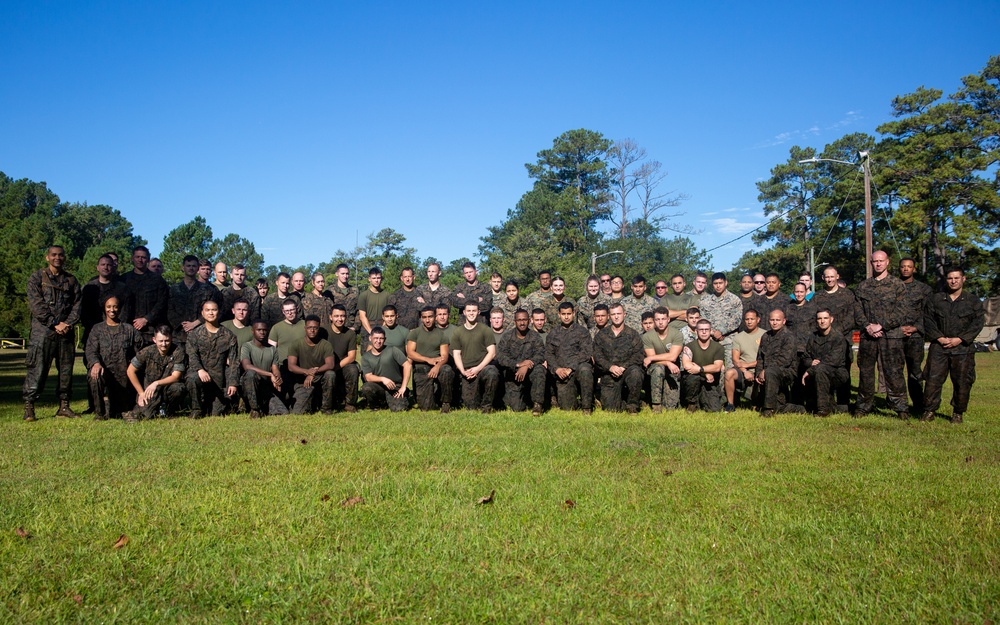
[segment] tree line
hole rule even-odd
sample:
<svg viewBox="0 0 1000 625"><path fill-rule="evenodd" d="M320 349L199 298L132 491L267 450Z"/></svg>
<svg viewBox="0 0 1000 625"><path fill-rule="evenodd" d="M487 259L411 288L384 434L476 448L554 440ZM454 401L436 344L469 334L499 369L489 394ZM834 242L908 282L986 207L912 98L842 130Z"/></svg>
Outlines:
<svg viewBox="0 0 1000 625"><path fill-rule="evenodd" d="M774 271L786 285L794 283L801 272L833 263L850 284L864 278L864 196L856 166L859 151L871 154L874 195L874 248L914 258L924 278L933 284L948 264L964 264L969 274L968 288L983 297L1000 291L1000 250L996 249L1000 218L1000 58L995 55L978 74L963 77L961 88L945 98L941 90L923 87L892 100L893 120L875 128L880 137L852 132L820 149L792 146L787 161L777 164L757 187L768 224L751 236L759 248L745 254L729 271L732 282L745 272ZM601 256L602 272L660 278L712 269L711 256L691 241L692 230L676 223L685 195L662 188L668 172L633 139L614 141L593 130L577 129L564 132L525 166L531 185L498 225L488 227L475 253L485 277L494 270L527 286L543 268L563 276L569 286L582 288L594 255ZM5 225L0 235L0 335L26 335L29 321L23 292L30 272L44 265L45 247L54 242L66 247L68 269L84 281L92 277L99 255L117 251L126 272L133 247L147 243L120 212L108 206L62 202L43 182L11 179L0 171L0 214ZM267 265L253 243L234 232L216 238L209 224L200 216L171 230L164 238L162 255L167 282L180 280L180 259L187 254L247 267L248 276L272 279L281 271L331 274L340 262L362 271L371 265L383 268L386 289L396 289L401 268L412 266L420 276L431 262L443 266L442 282L451 287L461 281L461 265L471 259L464 257L445 262L433 257L421 258L402 234L388 227L369 234L364 244L349 250L337 250L329 261L307 266Z"/></svg>

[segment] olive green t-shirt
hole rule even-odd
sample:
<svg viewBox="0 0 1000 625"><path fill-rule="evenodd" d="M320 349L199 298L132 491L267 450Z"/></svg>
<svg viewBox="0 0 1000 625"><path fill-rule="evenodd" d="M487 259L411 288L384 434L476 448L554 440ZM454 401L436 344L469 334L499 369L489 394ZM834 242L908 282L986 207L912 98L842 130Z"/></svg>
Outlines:
<svg viewBox="0 0 1000 625"><path fill-rule="evenodd" d="M468 369L479 365L488 353L487 347L495 344L494 331L487 325L483 323L478 323L470 330L463 325L455 325L450 344L452 354L457 351L461 351L462 364Z"/></svg>
<svg viewBox="0 0 1000 625"><path fill-rule="evenodd" d="M408 333L407 342L415 342L415 351L422 356L429 358L435 358L440 357L440 346L450 344L442 329L436 326L429 331L425 330L422 326L412 330Z"/></svg>
<svg viewBox="0 0 1000 625"><path fill-rule="evenodd" d="M289 348L291 344L305 336L305 325L304 321L300 321L294 324L290 324L285 321L280 321L271 328L268 339L277 344L279 362L282 363L286 362Z"/></svg>
<svg viewBox="0 0 1000 625"><path fill-rule="evenodd" d="M299 367L305 369L324 366L326 357L333 357L334 353L332 345L326 339L319 339L315 345L310 346L304 338L294 342L289 346L288 353L289 356L295 356Z"/></svg>
<svg viewBox="0 0 1000 625"><path fill-rule="evenodd" d="M399 385L402 381L402 366L407 360L406 356L396 347L387 347L377 355L369 351L363 352L361 363L363 375L371 374L389 379Z"/></svg>

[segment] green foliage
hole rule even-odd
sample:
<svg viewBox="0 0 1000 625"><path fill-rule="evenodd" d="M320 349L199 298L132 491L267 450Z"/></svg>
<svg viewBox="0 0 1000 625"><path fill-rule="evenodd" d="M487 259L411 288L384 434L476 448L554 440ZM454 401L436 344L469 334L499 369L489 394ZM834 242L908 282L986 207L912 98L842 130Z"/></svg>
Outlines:
<svg viewBox="0 0 1000 625"><path fill-rule="evenodd" d="M647 288L651 291L653 283L658 279L668 280L674 273L680 273L689 279L699 270L712 274L711 256L703 250L699 250L689 238L678 236L668 239L663 238L660 229L649 223L644 219L640 218L629 221L628 237L604 240L597 254L618 250L625 253L606 256L597 261L597 272L623 275L627 284L636 275L643 275L647 280Z"/></svg>
<svg viewBox="0 0 1000 625"><path fill-rule="evenodd" d="M0 336L27 336L30 320L25 298L26 281L32 272L45 266L46 248L52 244L64 245L67 255L66 269L83 283L96 273L97 260L104 253L117 252L122 263L121 270L127 270L132 248L146 241L133 233L131 223L116 210L106 205L65 204L44 184L23 179L15 181L0 172L0 220L3 224L0 234L0 324Z"/></svg>
<svg viewBox="0 0 1000 625"><path fill-rule="evenodd" d="M229 266L240 263L246 265L248 282L252 282L262 275L267 275L263 255L257 252L253 243L237 234L230 233L219 239L214 239L212 229L203 217L197 216L190 221L175 228L165 235L163 249L160 257L164 265L164 277L169 285L182 279L182 259L189 254L213 262L224 262Z"/></svg>
<svg viewBox="0 0 1000 625"><path fill-rule="evenodd" d="M374 267L381 268L383 275L383 288L392 292L401 286L399 276L404 268L411 267L417 275L418 284L421 278L419 270L422 266L414 248L405 245L406 237L390 227L367 235L365 244L350 251L337 250L329 262L322 263L315 269L327 277L328 284L333 284L335 269L338 264L347 264L351 269L352 285L367 285L368 270Z"/></svg>

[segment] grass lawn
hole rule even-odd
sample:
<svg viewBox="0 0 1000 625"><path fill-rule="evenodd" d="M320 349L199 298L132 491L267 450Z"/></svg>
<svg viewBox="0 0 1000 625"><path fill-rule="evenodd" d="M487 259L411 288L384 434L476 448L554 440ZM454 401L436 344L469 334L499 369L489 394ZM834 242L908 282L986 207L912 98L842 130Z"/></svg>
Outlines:
<svg viewBox="0 0 1000 625"><path fill-rule="evenodd" d="M980 354L971 408L964 424L901 422L884 413L860 420L789 415L766 420L744 409L733 414L582 414L554 411L533 419L529 413L371 413L304 417L173 419L132 424L54 419L53 378L35 424L21 422L22 352L5 352L0 364L0 622L572 622L702 622L985 623L1000 619L1000 354ZM495 490L492 504L476 503ZM83 398L82 371L75 395Z"/></svg>

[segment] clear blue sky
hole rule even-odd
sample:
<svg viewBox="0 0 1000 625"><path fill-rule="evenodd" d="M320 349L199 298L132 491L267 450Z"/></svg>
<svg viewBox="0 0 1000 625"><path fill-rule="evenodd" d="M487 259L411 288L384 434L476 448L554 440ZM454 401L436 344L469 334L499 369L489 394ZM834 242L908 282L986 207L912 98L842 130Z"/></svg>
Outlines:
<svg viewBox="0 0 1000 625"><path fill-rule="evenodd" d="M796 145L821 147L851 131L869 132L889 117L891 99L923 85L954 92L962 76L980 71L990 55L1000 53L1000 2L818 3L529 2L481 3L44 2L7 0L0 5L0 170L12 177L44 181L66 201L110 204L122 212L157 253L166 232L197 215L204 215L217 237L233 231L253 240L268 264L320 263L384 226L402 232L421 257L473 257L487 226L500 223L530 184L523 166L565 130L584 127L614 139L633 138L667 168L666 188L690 195L677 221L705 231L692 237L699 248L712 248L764 222L755 184ZM715 269L728 269L751 244L748 238L713 253Z"/></svg>

